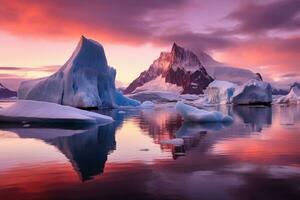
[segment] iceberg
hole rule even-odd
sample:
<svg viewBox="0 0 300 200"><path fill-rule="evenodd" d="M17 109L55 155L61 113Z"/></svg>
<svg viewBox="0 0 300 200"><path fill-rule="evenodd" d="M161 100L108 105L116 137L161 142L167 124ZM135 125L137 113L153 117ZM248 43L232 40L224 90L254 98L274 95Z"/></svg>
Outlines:
<svg viewBox="0 0 300 200"><path fill-rule="evenodd" d="M270 84L265 82L253 79L251 80L250 80L244 84L236 88L236 89L233 96L232 97L232 103L235 104L243 105L260 104L271 104L272 100L272 88Z"/></svg>
<svg viewBox="0 0 300 200"><path fill-rule="evenodd" d="M103 125L108 124L114 121L111 117L92 112L75 108L74 107L59 105L60 104L39 101L25 100L17 100L15 103L8 107L0 109L0 122L13 122L22 123L26 122L41 123L70 123L74 122L95 123Z"/></svg>
<svg viewBox="0 0 300 200"><path fill-rule="evenodd" d="M201 109L196 108L196 107L185 104L182 102L177 102L175 106L176 110L180 113L184 120L184 121L189 122L204 122L202 123L211 122L230 122L233 120L230 116L222 114L221 112L215 111L209 111Z"/></svg>
<svg viewBox="0 0 300 200"><path fill-rule="evenodd" d="M154 108L155 106L155 104L153 102L149 101L145 101L141 104L141 108Z"/></svg>
<svg viewBox="0 0 300 200"><path fill-rule="evenodd" d="M115 101L116 105L121 106L135 106L133 107L141 105L141 103L139 101L135 100L123 95L120 91L116 90L115 97Z"/></svg>
<svg viewBox="0 0 300 200"><path fill-rule="evenodd" d="M289 93L285 96L280 97L276 102L276 103L283 104L298 104L300 101L300 90L297 86L293 86L295 87L292 87Z"/></svg>
<svg viewBox="0 0 300 200"><path fill-rule="evenodd" d="M42 101L82 108L107 107L111 108L123 105L139 105L138 101L132 101L117 91L115 87L115 82L116 70L108 65L105 54L104 49L100 43L82 36L80 41L72 55L66 63L55 73L49 77L26 81L22 82L18 91L18 98L20 99Z"/></svg>
<svg viewBox="0 0 300 200"><path fill-rule="evenodd" d="M214 80L214 81L210 83L205 91L206 95L207 93L207 98L206 103L211 104L227 104L231 103L231 99L237 86L236 84L226 81Z"/></svg>

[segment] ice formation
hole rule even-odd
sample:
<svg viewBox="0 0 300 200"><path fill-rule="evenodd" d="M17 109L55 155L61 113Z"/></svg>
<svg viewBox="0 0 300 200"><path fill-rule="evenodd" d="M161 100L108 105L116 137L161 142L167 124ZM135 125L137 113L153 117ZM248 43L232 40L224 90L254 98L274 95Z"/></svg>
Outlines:
<svg viewBox="0 0 300 200"><path fill-rule="evenodd" d="M108 65L105 54L104 49L101 44L96 41L82 37L77 47L68 61L55 73L49 77L22 82L18 91L18 95L19 99L33 100L50 102L82 108L97 107L115 107L119 105L130 105L135 106L139 104L138 102L130 100L117 91L116 92L115 83L116 70Z"/></svg>
<svg viewBox="0 0 300 200"><path fill-rule="evenodd" d="M214 81L210 83L205 92L207 95L207 103L212 104L226 104L231 103L231 97L233 96L235 89L238 86L235 84L227 81L223 81L215 80Z"/></svg>
<svg viewBox="0 0 300 200"><path fill-rule="evenodd" d="M186 122L230 122L233 120L232 117L225 115L220 112L216 111L209 111L201 109L196 108L196 107L185 104L182 102L177 102L175 107L176 109L181 115Z"/></svg>
<svg viewBox="0 0 300 200"><path fill-rule="evenodd" d="M265 82L253 79L251 80L250 80L244 84L236 88L236 89L233 96L232 97L232 103L235 104L243 105L258 104L270 104L272 101L272 89L270 84Z"/></svg>
<svg viewBox="0 0 300 200"><path fill-rule="evenodd" d="M0 121L5 122L22 122L26 121L35 122L49 122L53 123L54 122L63 123L75 121L78 122L85 122L103 124L107 124L113 122L113 120L111 117L92 112L83 110L68 106L58 105L60 104L39 101L25 100L18 100L9 107L4 108L0 110Z"/></svg>

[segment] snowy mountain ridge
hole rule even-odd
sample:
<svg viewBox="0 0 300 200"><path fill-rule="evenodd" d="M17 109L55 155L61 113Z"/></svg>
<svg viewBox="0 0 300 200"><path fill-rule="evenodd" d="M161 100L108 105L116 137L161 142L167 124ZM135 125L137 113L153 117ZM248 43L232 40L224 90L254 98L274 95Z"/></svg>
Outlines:
<svg viewBox="0 0 300 200"><path fill-rule="evenodd" d="M241 85L252 79L258 80L262 80L260 74L255 73L250 70L242 68L232 67L215 60L209 55L202 51L196 51L196 53L181 47L174 43L171 52L162 52L159 57L150 65L149 69L141 73L139 77L134 80L124 91L127 94L148 90L149 91L154 89L148 86L155 86L155 90L168 91L173 92L174 87L170 87L171 84L181 88L176 90L179 93L201 94L208 84L213 80L229 81L238 85ZM165 79L165 81L162 80L159 76ZM163 85L168 83L169 85Z"/></svg>
<svg viewBox="0 0 300 200"><path fill-rule="evenodd" d="M165 87L164 84L172 84L182 89L176 89L182 93L199 94L203 93L203 91L212 80L213 80L208 74L196 55L192 52L181 47L174 43L171 52L162 52L158 58L150 65L149 69L141 73L139 77L132 82L126 89L124 92L128 94L152 88L142 86L151 80L156 82L147 84L148 85L156 85L156 89L164 90L168 90L169 87ZM156 78L160 76L165 81L162 81L158 78ZM159 86L158 82L160 83L160 88Z"/></svg>

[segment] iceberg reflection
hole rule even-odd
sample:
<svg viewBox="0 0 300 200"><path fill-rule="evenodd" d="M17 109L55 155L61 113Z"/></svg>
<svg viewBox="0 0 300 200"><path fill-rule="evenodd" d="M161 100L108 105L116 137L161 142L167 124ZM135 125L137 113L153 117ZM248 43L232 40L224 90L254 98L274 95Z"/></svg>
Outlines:
<svg viewBox="0 0 300 200"><path fill-rule="evenodd" d="M80 177L82 181L90 179L94 176L103 173L108 154L116 149L115 133L115 129L114 125L108 125L106 126L96 127L87 131L83 133L70 136L66 136L54 138L55 139L46 140L46 142L57 147L70 161Z"/></svg>
<svg viewBox="0 0 300 200"><path fill-rule="evenodd" d="M271 125L272 123L272 108L269 106L235 106L234 109L235 113L243 120L245 124L249 124L251 126L251 130L255 132L261 132L264 126L267 125Z"/></svg>

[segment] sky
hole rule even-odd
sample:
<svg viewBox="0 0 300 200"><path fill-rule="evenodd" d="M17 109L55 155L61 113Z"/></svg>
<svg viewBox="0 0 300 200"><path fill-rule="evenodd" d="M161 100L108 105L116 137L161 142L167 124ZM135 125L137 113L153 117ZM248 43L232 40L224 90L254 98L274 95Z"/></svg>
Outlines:
<svg viewBox="0 0 300 200"><path fill-rule="evenodd" d="M195 52L205 51L218 61L233 66L247 68L262 74L265 80L269 81L276 85L290 84L295 81L300 81L300 0L190 0L92 0L88 1L76 0L0 0L0 82L15 90L22 80L48 76L64 64L71 55L82 35L100 42L104 46L109 65L117 68L117 80L127 85L152 63L159 55L161 51L169 51L174 42Z"/></svg>

